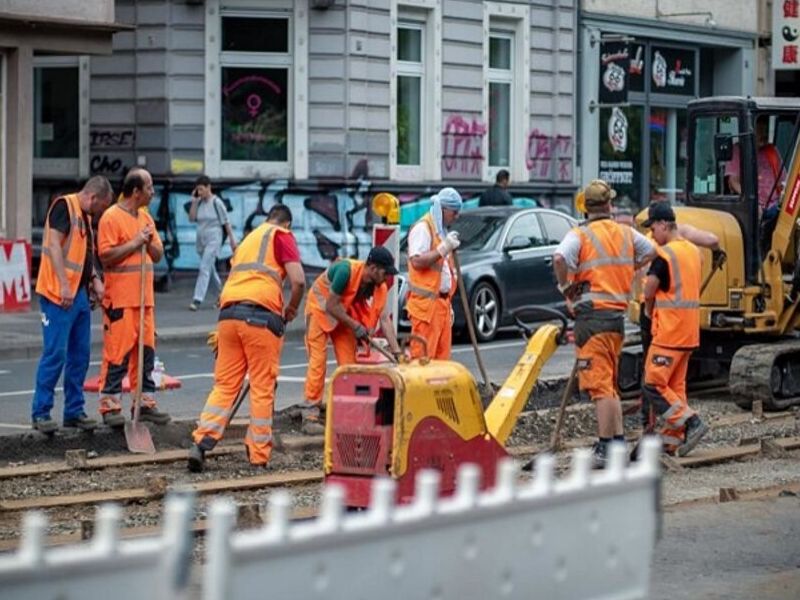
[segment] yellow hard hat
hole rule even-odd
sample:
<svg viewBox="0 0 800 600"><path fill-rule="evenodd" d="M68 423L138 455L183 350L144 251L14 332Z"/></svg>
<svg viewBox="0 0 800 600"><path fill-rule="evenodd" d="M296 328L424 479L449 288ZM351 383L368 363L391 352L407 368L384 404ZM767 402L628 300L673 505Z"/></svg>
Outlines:
<svg viewBox="0 0 800 600"><path fill-rule="evenodd" d="M399 201L397 197L389 193L383 192L375 195L372 200L372 210L379 216L385 219L387 223L394 224L399 223Z"/></svg>
<svg viewBox="0 0 800 600"><path fill-rule="evenodd" d="M575 208L578 214L582 214L586 213L585 198L585 194L583 190L580 190L575 197Z"/></svg>

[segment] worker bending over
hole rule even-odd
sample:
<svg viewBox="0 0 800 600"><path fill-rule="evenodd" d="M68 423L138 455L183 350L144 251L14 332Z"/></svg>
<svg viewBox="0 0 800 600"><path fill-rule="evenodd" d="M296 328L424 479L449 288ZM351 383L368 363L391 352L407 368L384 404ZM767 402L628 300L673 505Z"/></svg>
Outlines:
<svg viewBox="0 0 800 600"><path fill-rule="evenodd" d="M628 226L616 223L611 218L611 202L617 194L606 182L598 179L591 182L584 191L584 198L587 221L569 232L556 249L554 256L554 268L559 290L566 296L568 306L574 313L577 369L580 389L588 393L596 405L599 439L594 448L594 467L601 468L605 467L608 445L612 440L624 442L622 410L616 386L618 366L624 335L624 315L631 292L635 269L651 260L655 252L653 246L644 236Z"/></svg>
<svg viewBox="0 0 800 600"><path fill-rule="evenodd" d="M189 450L188 469L194 472L203 471L205 452L214 448L222 437L235 409L235 401L248 374L250 383L250 422L244 441L249 462L254 466L265 467L271 458L273 406L285 325L296 317L305 287L305 278L295 238L291 232L292 214L285 205L277 204L270 209L266 221L247 235L238 247L232 259L230 275L221 292L214 385L200 416L200 421L192 435L194 443ZM284 308L283 284L287 276L291 285L291 296Z"/></svg>
<svg viewBox="0 0 800 600"><path fill-rule="evenodd" d="M384 247L378 246L371 249L366 260L341 260L336 262L318 277L310 289L305 308L306 331L305 342L309 360L305 389L306 406L302 410L302 431L310 435L322 433L323 429L320 409L326 373L328 339L332 344L338 366L356 363L357 342L367 343L379 324L393 354L399 356L400 350L389 314L384 312L388 293L387 276L398 274L392 254Z"/></svg>
<svg viewBox="0 0 800 600"><path fill-rule="evenodd" d="M411 323L411 334L427 339L427 351L430 358L446 360L450 359L452 340L452 311L451 300L456 290L457 281L452 253L460 244L457 232L446 232L446 228L457 219L462 207L462 197L453 187L446 187L433 197L430 211L414 224L408 233L408 244L409 294L406 307ZM425 353L422 344L412 341L411 348L411 358L419 358Z"/></svg>
<svg viewBox="0 0 800 600"><path fill-rule="evenodd" d="M140 310L144 311L142 404L139 419L165 425L170 419L169 414L158 410L154 395L156 388L152 375L155 355L155 335L153 265L163 257L163 247L151 215L143 209L148 206L154 194L152 178L149 172L141 168L135 168L128 172L123 182L122 198L102 215L98 227L98 254L104 269L105 291L102 303L104 315L103 356L100 372L100 412L106 425L114 427L122 426L125 422L120 401L123 379L127 371L131 391L137 388L137 377ZM141 247L146 248L144 281L141 280ZM144 305L140 306L141 285L144 285Z"/></svg>
<svg viewBox="0 0 800 600"><path fill-rule="evenodd" d="M652 316L652 342L646 358L643 394L647 403L654 408L665 422L660 432L666 450L685 457L707 432L708 428L688 405L686 394L687 369L692 350L699 346L700 318L699 302L702 266L701 252L695 245L680 236L674 212L667 203L660 203L652 207L644 226L650 228L659 247L648 272L644 292L646 313Z"/></svg>

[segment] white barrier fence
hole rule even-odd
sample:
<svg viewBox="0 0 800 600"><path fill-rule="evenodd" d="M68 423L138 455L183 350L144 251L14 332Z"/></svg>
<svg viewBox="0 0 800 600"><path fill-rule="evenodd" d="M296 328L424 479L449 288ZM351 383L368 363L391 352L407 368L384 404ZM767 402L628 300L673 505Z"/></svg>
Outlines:
<svg viewBox="0 0 800 600"><path fill-rule="evenodd" d="M319 518L305 522L291 522L291 495L281 491L270 496L268 523L259 529L235 531L236 506L229 500L215 500L211 506L202 590L203 600L296 599L459 599L468 598L617 599L646 598L658 522L659 441L646 440L640 461L627 468L624 446L613 448L606 471L591 472L589 450L576 450L570 474L558 481L554 475L554 459L548 455L537 458L533 480L520 483L515 463L502 463L494 490L479 492L479 472L473 464L462 467L455 496L438 499L438 476L434 471L420 474L413 504L394 506L394 481L376 480L371 508L361 513L346 513L343 490L332 486L325 488ZM191 563L189 529L192 507L189 497L169 500L164 532L159 539L118 541L118 508L104 507L99 518L96 540L82 546L43 550L44 521L40 516L28 515L22 548L14 555L0 558L0 589L5 598L60 600L104 598L178 598L184 595Z"/></svg>

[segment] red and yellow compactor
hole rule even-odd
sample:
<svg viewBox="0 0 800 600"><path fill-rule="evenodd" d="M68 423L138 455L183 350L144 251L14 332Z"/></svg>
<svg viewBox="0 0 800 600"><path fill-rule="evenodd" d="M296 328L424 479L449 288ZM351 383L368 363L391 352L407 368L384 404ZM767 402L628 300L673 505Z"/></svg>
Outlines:
<svg viewBox="0 0 800 600"><path fill-rule="evenodd" d="M458 362L422 359L398 363L358 364L338 367L327 390L327 408L324 465L326 483L337 483L345 488L348 507L364 507L369 506L372 480L377 476L388 476L397 481L397 503L409 502L413 496L416 473L423 469L436 469L441 475L440 493L446 496L455 490L456 473L461 464L472 463L480 466L482 473L481 488L493 487L498 460L508 455L505 444L533 389L542 367L561 343L566 323L560 325L544 324L530 337L524 352L506 380L484 412L477 384L470 371Z"/></svg>

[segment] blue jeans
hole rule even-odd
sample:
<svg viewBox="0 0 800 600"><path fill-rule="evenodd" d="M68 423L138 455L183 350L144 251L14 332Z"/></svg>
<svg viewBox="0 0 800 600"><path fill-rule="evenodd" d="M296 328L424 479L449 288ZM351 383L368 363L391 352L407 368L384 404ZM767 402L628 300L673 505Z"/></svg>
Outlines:
<svg viewBox="0 0 800 600"><path fill-rule="evenodd" d="M64 420L76 418L83 414L85 401L83 393L83 387L90 360L91 326L91 312L87 291L81 287L78 292L71 307L65 309L43 297L39 297L42 316L43 351L37 370L32 412L32 420L49 418L54 402L54 391L63 369L64 373Z"/></svg>

